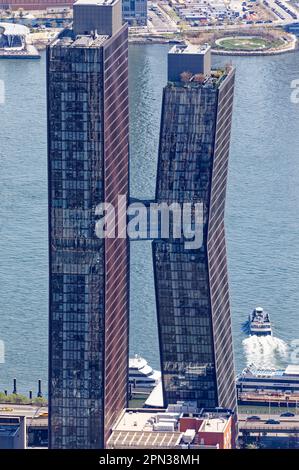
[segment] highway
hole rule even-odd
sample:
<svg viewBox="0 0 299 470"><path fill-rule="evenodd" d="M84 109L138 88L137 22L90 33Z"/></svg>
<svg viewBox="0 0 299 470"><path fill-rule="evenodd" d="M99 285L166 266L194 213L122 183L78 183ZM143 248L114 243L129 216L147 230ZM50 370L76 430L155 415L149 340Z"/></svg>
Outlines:
<svg viewBox="0 0 299 470"><path fill-rule="evenodd" d="M247 418L252 415L244 414L238 414L239 430L241 433L244 432L259 433L263 432L270 433L281 433L285 434L292 433L299 433L299 416L298 414L293 417L282 417L276 414L259 414L255 413L254 416L256 415L260 417L260 420L254 421L248 421ZM266 421L270 419L281 422L278 424L267 424Z"/></svg>
<svg viewBox="0 0 299 470"><path fill-rule="evenodd" d="M240 421L246 421L249 416L254 416L258 415L261 419L261 420L274 419L282 421L289 421L298 422L299 424L299 415L297 411L297 414L293 417L282 417L278 414L270 413L265 413L261 414L257 412L255 413L250 413L252 414L244 413L238 413L238 417ZM295 414L295 410L290 408L290 412Z"/></svg>

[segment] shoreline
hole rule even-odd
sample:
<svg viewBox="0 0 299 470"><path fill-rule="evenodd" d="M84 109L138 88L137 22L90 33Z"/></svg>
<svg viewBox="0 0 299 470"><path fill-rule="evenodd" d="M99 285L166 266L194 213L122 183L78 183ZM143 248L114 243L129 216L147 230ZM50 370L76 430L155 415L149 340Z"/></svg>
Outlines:
<svg viewBox="0 0 299 470"><path fill-rule="evenodd" d="M280 55L284 54L291 53L298 51L298 47L293 47L295 48L282 49L278 50L258 51L221 51L216 49L212 49L212 55L227 56L225 55L232 56L263 56L269 56Z"/></svg>
<svg viewBox="0 0 299 470"><path fill-rule="evenodd" d="M278 55L298 50L299 46L298 37L294 34L274 28L270 30L270 28L253 31L250 29L244 29L234 33L228 30L209 32L203 34L197 35L174 33L169 33L151 34L147 32L139 35L129 30L129 44L145 45L156 44L182 44L186 41L195 44L210 43L212 47L212 55L247 56L265 56ZM217 48L217 41L223 38L232 36L233 37L238 36L243 37L252 35L264 38L271 36L275 39L281 39L283 43L275 48L275 47L264 50L233 50ZM54 31L36 32L31 32L28 43L34 45L38 51L44 50L47 46L59 33L60 29Z"/></svg>
<svg viewBox="0 0 299 470"><path fill-rule="evenodd" d="M226 55L233 56L265 56L278 55L295 52L299 49L298 44L298 40L296 36L290 47L286 47L274 50L254 51L246 51L224 50L215 49L213 46L211 51L213 55L226 56ZM182 39L150 38L129 38L129 45L140 45L163 44L170 44L170 45L183 43L185 41Z"/></svg>

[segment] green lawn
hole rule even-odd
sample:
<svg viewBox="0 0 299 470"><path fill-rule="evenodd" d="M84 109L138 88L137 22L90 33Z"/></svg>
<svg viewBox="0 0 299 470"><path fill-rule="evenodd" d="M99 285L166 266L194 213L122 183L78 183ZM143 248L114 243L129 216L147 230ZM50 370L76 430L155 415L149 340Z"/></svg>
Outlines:
<svg viewBox="0 0 299 470"><path fill-rule="evenodd" d="M217 41L216 47L220 49L236 51L257 51L266 50L275 47L277 47L282 44L282 40L270 40L260 37L237 37L233 38L224 38Z"/></svg>

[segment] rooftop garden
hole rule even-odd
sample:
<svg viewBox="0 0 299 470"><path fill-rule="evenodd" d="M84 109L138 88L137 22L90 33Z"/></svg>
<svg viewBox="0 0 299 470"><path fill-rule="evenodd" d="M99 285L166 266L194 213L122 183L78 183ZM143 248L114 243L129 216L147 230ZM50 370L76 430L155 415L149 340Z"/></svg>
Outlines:
<svg viewBox="0 0 299 470"><path fill-rule="evenodd" d="M216 88L219 87L222 81L229 73L232 69L232 65L228 64L223 68L210 71L212 72L208 75L201 73L195 74L189 71L185 71L180 74L180 82L173 82L169 81L167 85L172 86L177 85L194 88L205 86L211 86Z"/></svg>

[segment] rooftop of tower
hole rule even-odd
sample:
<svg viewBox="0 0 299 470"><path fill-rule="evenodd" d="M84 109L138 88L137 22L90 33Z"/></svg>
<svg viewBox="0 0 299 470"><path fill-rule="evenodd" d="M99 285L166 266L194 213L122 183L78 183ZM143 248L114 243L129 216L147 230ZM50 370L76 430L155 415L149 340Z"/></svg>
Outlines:
<svg viewBox="0 0 299 470"><path fill-rule="evenodd" d="M172 82L179 82L181 78L181 74L188 71L194 75L202 74L206 76L210 75L211 67L211 47L207 44L199 45L195 45L188 43L173 46L168 53L168 80Z"/></svg>
<svg viewBox="0 0 299 470"><path fill-rule="evenodd" d="M51 46L73 47L84 48L96 48L100 46L111 37L115 35L122 27L122 13L121 0L77 0L73 6L73 22L72 27L67 28L61 32L57 39L52 42Z"/></svg>
<svg viewBox="0 0 299 470"><path fill-rule="evenodd" d="M62 37L53 42L51 45L56 45L64 47L79 48L96 48L102 45L111 36L105 35L86 35L82 36L68 36Z"/></svg>
<svg viewBox="0 0 299 470"><path fill-rule="evenodd" d="M200 54L204 55L205 54L210 50L210 46L207 44L203 44L197 45L189 43L187 44L183 44L175 45L170 49L169 54Z"/></svg>
<svg viewBox="0 0 299 470"><path fill-rule="evenodd" d="M222 81L228 74L232 68L231 66L227 66L221 69L213 70L211 68L211 48L209 44L203 44L197 45L189 43L172 46L168 54L168 81L170 86L174 84L178 86L203 87L208 86L218 87Z"/></svg>
<svg viewBox="0 0 299 470"><path fill-rule="evenodd" d="M77 0L73 6L73 30L75 35L87 35L93 33L100 35L104 35L113 36L122 26L122 4L121 0Z"/></svg>
<svg viewBox="0 0 299 470"><path fill-rule="evenodd" d="M198 45L187 43L173 46L168 53L168 81L169 85L196 87L218 87L222 81L228 74L232 68L231 66L226 66L223 68L215 70L211 70L211 48L209 44L202 44Z"/></svg>
<svg viewBox="0 0 299 470"><path fill-rule="evenodd" d="M224 80L235 67L228 65L223 68L219 68L211 71L209 75L200 74L193 74L187 70L181 73L180 79L176 80L168 80L168 86L170 87L174 86L179 87L185 87L196 88L203 87L214 88L218 88Z"/></svg>

